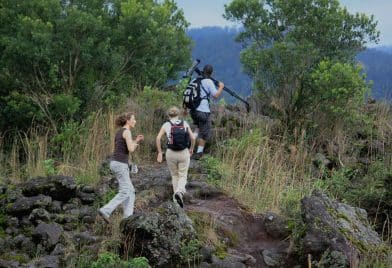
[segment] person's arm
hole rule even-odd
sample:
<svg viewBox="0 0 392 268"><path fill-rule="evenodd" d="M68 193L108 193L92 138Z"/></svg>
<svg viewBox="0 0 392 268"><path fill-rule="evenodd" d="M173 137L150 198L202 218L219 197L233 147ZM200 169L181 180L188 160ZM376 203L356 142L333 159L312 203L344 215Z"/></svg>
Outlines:
<svg viewBox="0 0 392 268"><path fill-rule="evenodd" d="M141 142L139 141L143 140L143 135L138 135L136 139L134 140L132 140L132 136L130 130L125 130L123 133L123 138L125 139L127 146L129 152L134 152L138 145L139 145L138 142Z"/></svg>
<svg viewBox="0 0 392 268"><path fill-rule="evenodd" d="M191 139L191 145L189 149L190 154L192 155L193 153L195 144L196 138L190 127L188 127L189 135Z"/></svg>
<svg viewBox="0 0 392 268"><path fill-rule="evenodd" d="M217 92L212 96L216 99L221 95L223 91L224 85L223 83L219 81L219 84Z"/></svg>
<svg viewBox="0 0 392 268"><path fill-rule="evenodd" d="M158 154L157 158L157 162L161 163L163 159L163 154L161 144L161 139L162 137L165 133L165 129L162 127L159 132L156 138L156 143Z"/></svg>

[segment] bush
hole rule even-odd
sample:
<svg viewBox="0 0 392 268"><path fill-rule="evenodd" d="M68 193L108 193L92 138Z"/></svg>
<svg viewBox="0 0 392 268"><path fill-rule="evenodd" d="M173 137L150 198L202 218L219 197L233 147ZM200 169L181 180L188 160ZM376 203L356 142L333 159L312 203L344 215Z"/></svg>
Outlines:
<svg viewBox="0 0 392 268"><path fill-rule="evenodd" d="M101 254L100 254L98 258L95 262L92 263L91 267L94 268L146 268L150 267L148 261L148 259L144 257L138 257L134 258L129 261L125 261L121 260L119 256L113 253L109 252L105 252Z"/></svg>
<svg viewBox="0 0 392 268"><path fill-rule="evenodd" d="M181 258L183 262L189 265L192 263L193 264L198 263L201 257L200 253L199 252L200 246L200 242L196 239L192 239L194 240L191 240L186 243L182 242L181 244L181 248L180 252Z"/></svg>

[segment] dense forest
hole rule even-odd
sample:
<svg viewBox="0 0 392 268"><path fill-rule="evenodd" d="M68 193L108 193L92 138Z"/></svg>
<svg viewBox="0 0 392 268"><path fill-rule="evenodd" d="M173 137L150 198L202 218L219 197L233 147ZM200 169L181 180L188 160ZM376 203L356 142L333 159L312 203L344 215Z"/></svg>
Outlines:
<svg viewBox="0 0 392 268"><path fill-rule="evenodd" d="M233 89L242 96L249 96L252 91L252 82L249 76L245 74L240 61L240 54L243 47L235 40L241 29L216 27L203 27L188 30L187 33L192 39L194 43L192 54L193 58L201 59L203 63L211 63L215 68L215 77L225 82L227 86ZM367 80L373 81L371 96L377 99L392 99L392 47L381 47L379 48L369 48L357 55L357 60L364 66L364 71L367 75ZM225 96L230 101L234 100Z"/></svg>

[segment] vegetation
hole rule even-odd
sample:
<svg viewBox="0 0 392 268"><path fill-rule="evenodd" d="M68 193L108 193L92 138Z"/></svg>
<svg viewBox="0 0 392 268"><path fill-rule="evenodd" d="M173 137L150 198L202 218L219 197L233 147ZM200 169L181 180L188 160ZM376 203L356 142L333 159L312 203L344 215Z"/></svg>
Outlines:
<svg viewBox="0 0 392 268"><path fill-rule="evenodd" d="M308 121L314 122L313 111L320 105L325 105L332 109L339 108L344 109L347 104L357 105L363 99L366 86L360 74L360 70L353 65L354 60L355 55L363 49L368 42L377 42L379 34L373 17L368 17L363 14L350 14L346 9L341 7L338 0L277 1L273 0L264 1L260 0L233 0L226 8L225 18L242 23L245 30L238 35L238 39L247 48L241 52L241 60L248 74L252 77L262 100L275 111L287 126L291 127L307 125ZM335 76L337 71L347 67L352 65L347 75ZM338 88L328 88L328 82L337 82ZM354 89L353 95L343 95ZM314 76L319 75L325 76L320 80ZM327 77L333 77L335 81L330 81Z"/></svg>
<svg viewBox="0 0 392 268"><path fill-rule="evenodd" d="M351 15L334 0L279 1L275 0L233 0L226 8L226 18L242 22L244 29L238 37L245 47L241 55L242 62L257 88L257 110L264 111L264 117L256 113L235 115L227 122L215 121L232 130L214 137L210 156L202 159L209 172L209 181L222 188L254 212L276 211L288 217L294 240L302 235L303 228L300 221L300 199L315 189L321 189L334 198L367 209L372 222L385 241L391 243L392 235L391 213L392 143L392 108L390 104L364 102L369 88L361 68L354 63L355 56L369 42L378 41L375 18L359 14ZM184 33L188 23L173 1L132 0L24 1L3 0L0 14L4 22L1 27L0 55L0 179L10 178L15 181L23 181L35 176L61 174L75 177L79 183L94 185L100 181L100 166L113 149L114 119L119 112L135 110L137 123L134 134L143 133L146 139L131 160L137 163L153 161L155 157L155 136L165 117L165 111L171 105L181 103L181 85L173 90L161 90L168 80L175 79L178 71L185 69L190 57L190 42ZM112 230L94 226L109 238L102 243L101 254L95 257L81 254L73 265L83 267L149 267L146 258L136 258L129 261L121 260L116 251L121 241L118 225L120 219L114 215ZM194 220L199 238L181 246L182 261L190 266L199 261L198 248L203 245L214 245L219 258L227 255L227 247L217 238L215 222L205 215L195 215ZM326 266L340 263L341 257L334 252L326 252L319 264ZM364 262L385 264L385 255L381 251L365 257ZM4 219L0 208L0 238L3 233ZM104 199L109 200L115 192L108 192Z"/></svg>
<svg viewBox="0 0 392 268"><path fill-rule="evenodd" d="M190 41L185 32L187 24L182 11L178 9L174 1L132 0L93 0L61 1L25 0L21 1L3 0L1 6L1 16L2 20L0 46L0 93L0 112L1 116L0 131L8 136L15 134L14 130L28 130L31 124L49 126L51 132L58 133L71 121L85 118L100 108L118 104L131 94L147 85L154 86L162 86L170 79L176 78L179 71L185 69L190 59Z"/></svg>

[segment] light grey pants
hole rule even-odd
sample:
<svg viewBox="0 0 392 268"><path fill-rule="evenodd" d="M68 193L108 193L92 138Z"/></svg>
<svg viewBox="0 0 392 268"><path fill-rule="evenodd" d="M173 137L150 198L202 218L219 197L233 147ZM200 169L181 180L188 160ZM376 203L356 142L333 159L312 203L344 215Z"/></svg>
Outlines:
<svg viewBox="0 0 392 268"><path fill-rule="evenodd" d="M166 154L166 159L169 170L171 174L174 194L175 193L180 191L183 195L186 191L186 187L188 170L190 162L190 154L188 148L181 151L174 151L170 149L167 149Z"/></svg>
<svg viewBox="0 0 392 268"><path fill-rule="evenodd" d="M119 184L119 191L115 197L107 204L101 209L105 214L110 215L121 203L123 207L123 217L126 218L132 215L134 210L135 194L135 190L131 181L129 173L129 168L128 164L116 161L110 161L110 168L114 173Z"/></svg>

